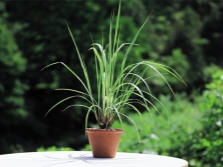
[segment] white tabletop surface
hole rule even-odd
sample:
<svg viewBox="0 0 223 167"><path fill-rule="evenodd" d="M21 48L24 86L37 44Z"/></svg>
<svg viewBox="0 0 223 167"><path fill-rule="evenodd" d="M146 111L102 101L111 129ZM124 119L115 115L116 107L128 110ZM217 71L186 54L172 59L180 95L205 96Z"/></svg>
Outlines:
<svg viewBox="0 0 223 167"><path fill-rule="evenodd" d="M120 167L130 167L169 167L187 167L187 161L180 159L171 157L155 155L147 154L128 153L124 153L118 152L115 158L93 158L91 152L85 151L64 151L62 152L40 152L20 153L8 154L0 155L0 167L80 167L88 167L92 166L113 167L111 166Z"/></svg>

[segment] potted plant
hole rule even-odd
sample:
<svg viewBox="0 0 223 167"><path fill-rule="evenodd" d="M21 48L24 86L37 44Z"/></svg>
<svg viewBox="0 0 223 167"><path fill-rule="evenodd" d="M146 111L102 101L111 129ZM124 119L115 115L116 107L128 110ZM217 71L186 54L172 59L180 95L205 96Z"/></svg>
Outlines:
<svg viewBox="0 0 223 167"><path fill-rule="evenodd" d="M69 26L66 21L68 30L76 50L83 71L84 77L82 80L72 69L62 62L55 62L44 67L44 69L57 64L62 64L82 85L85 91L85 92L74 89L69 89L61 88L56 90L62 90L74 92L74 96L63 99L50 108L46 114L47 115L50 111L63 102L72 98L78 97L86 101L90 105L78 104L72 104L63 110L65 110L73 106L80 106L86 108L87 110L85 121L86 130L93 154L94 157L105 157L110 158L115 157L120 137L123 131L122 129L115 129L110 127L117 118L122 124L122 118L124 117L130 120L136 128L137 135L138 133L137 127L134 122L124 111L125 108L131 109L135 111L140 115L140 111L135 107L134 103L141 105L147 110L150 110L151 106L156 109L155 105L147 98L149 97L161 103L156 97L152 95L150 88L147 82L152 76L146 75L147 70L152 70L155 74L165 81L170 90L173 91L164 76L164 73L169 74L178 79L179 81L184 82L177 72L165 65L156 62L146 61L136 62L135 64L125 65L131 50L136 44L136 40L140 32L147 22L148 17L139 29L130 43L119 43L120 33L119 29L120 21L121 2L120 1L116 17L111 16L109 31L108 37L109 41L107 45L97 43L93 43L90 48L93 52L95 56L95 73L97 84L97 89L93 91L87 67L80 53L74 37ZM88 128L88 119L90 113L93 113L97 122L98 128ZM120 54L124 46L127 48L124 54ZM118 66L118 57L121 56L121 65ZM142 89L140 85L144 85L146 89ZM97 93L97 98L92 94ZM144 67L142 71L138 69Z"/></svg>

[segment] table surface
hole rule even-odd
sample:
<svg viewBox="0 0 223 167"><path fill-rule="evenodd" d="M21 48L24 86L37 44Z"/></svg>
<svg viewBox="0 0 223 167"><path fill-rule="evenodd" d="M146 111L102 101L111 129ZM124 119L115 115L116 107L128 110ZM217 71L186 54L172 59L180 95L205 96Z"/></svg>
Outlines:
<svg viewBox="0 0 223 167"><path fill-rule="evenodd" d="M147 167L188 167L188 162L182 159L164 156L155 155L149 154L127 153L118 152L115 158L93 158L91 152L85 151L59 151L57 152L38 152L20 153L8 154L0 155L0 166L3 167L74 167L78 166L85 167L99 166L112 167L112 166L119 167L128 166L133 167L142 167L140 166Z"/></svg>

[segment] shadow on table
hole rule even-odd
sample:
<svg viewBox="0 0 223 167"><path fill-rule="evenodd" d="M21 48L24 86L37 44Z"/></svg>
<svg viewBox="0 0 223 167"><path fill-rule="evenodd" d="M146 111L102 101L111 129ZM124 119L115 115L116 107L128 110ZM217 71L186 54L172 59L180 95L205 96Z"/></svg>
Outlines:
<svg viewBox="0 0 223 167"><path fill-rule="evenodd" d="M78 163L78 162L83 164L83 163L95 165L99 166L103 165L103 166L108 163L111 165L113 164L117 164L117 161L119 165L123 163L124 164L126 164L126 162L130 163L134 161L134 163L136 163L136 159L132 157L128 158L124 157L112 158L95 158L90 155L88 154L90 153L85 153L79 156L75 156L75 154L68 154L67 158L56 158L52 156L43 155L46 157L52 160L54 160L58 162L48 165L44 166L46 167L53 166L61 164L72 163ZM142 160L143 159L139 160L142 161Z"/></svg>

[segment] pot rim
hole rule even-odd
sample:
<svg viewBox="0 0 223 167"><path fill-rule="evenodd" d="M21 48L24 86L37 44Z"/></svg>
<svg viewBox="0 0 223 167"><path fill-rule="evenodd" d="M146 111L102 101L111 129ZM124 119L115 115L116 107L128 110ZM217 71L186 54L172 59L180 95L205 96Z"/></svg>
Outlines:
<svg viewBox="0 0 223 167"><path fill-rule="evenodd" d="M92 128L86 128L86 132L123 132L124 130L120 128L116 128L106 129Z"/></svg>

